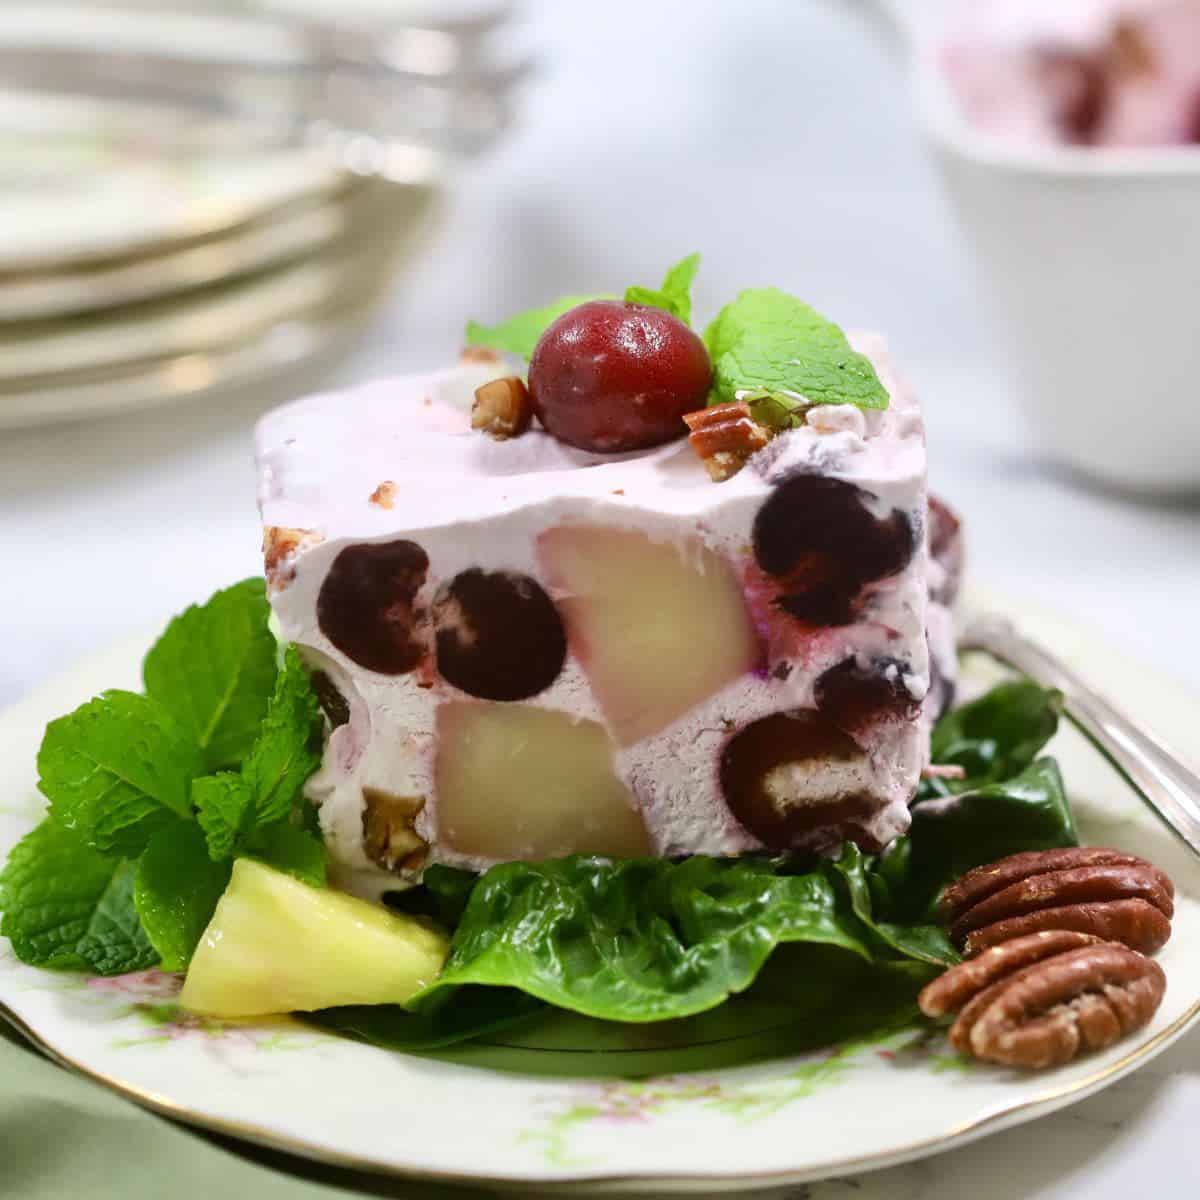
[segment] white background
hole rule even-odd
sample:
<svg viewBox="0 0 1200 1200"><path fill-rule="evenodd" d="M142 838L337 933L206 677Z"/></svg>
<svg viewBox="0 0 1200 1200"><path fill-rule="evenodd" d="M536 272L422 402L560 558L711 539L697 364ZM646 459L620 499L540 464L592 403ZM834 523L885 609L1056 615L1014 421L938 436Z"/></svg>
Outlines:
<svg viewBox="0 0 1200 1200"><path fill-rule="evenodd" d="M843 0L607 0L603 3L528 2L526 35L543 56L543 74L527 94L520 131L458 181L438 228L334 381L442 363L457 350L465 318L495 319L564 291L621 290L628 282L655 284L664 266L696 248L705 254L696 301L704 318L743 286L774 284L796 292L846 325L884 330L927 405L933 484L965 514L974 578L1067 613L1102 630L1113 643L1200 691L1200 509L1135 502L1083 489L1042 462L1015 412L973 288L969 260L940 195L910 117L901 59L862 6ZM0 702L11 701L45 676L124 632L154 625L223 583L261 570L250 438L255 413L282 398L264 391L257 396L91 424L0 435ZM1112 1198L1150 1190L1167 1197L1194 1195L1200 1180L1195 1118L1200 1109L1200 1036L1194 1035L1159 1067L1056 1118L921 1165L813 1189L818 1196Z"/></svg>

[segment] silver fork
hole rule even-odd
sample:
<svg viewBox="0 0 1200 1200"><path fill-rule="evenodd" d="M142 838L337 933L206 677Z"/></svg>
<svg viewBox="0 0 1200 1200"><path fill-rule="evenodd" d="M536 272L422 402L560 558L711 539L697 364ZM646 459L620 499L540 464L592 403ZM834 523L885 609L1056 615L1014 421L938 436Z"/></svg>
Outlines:
<svg viewBox="0 0 1200 1200"><path fill-rule="evenodd" d="M1077 672L1041 645L1018 632L1008 619L987 615L971 620L959 642L962 651L981 651L1027 675L1042 686L1056 688L1063 693L1065 715L1132 786L1168 826L1200 857L1200 775L1186 765L1168 744L1119 709L1085 682Z"/></svg>

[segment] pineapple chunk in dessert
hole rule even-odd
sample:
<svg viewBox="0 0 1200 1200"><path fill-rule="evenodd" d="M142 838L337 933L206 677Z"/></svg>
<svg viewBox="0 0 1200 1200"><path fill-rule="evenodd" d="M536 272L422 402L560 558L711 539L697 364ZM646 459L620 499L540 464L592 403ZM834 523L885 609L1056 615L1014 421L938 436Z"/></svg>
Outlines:
<svg viewBox="0 0 1200 1200"><path fill-rule="evenodd" d="M438 832L446 846L463 854L508 860L544 859L580 853L632 856L650 854L653 848L631 794L614 771L612 743L602 724L531 706L452 702L438 708L435 786L438 799Z"/></svg>
<svg viewBox="0 0 1200 1200"><path fill-rule="evenodd" d="M250 859L236 861L230 883L192 959L179 1002L192 1012L221 1017L247 1017L356 1004L403 1004L437 976L449 951L445 937L424 924L336 891L314 888Z"/></svg>
<svg viewBox="0 0 1200 1200"><path fill-rule="evenodd" d="M565 525L549 529L538 539L538 551L566 622L571 643L597 702L620 744L631 745L657 732L755 666L761 654L736 575L727 561L694 538L657 542L637 530Z"/></svg>

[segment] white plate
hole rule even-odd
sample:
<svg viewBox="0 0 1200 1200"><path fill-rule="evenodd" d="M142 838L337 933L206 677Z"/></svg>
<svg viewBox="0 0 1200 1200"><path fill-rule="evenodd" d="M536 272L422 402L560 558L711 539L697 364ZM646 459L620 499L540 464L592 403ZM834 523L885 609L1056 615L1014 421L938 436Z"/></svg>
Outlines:
<svg viewBox="0 0 1200 1200"><path fill-rule="evenodd" d="M159 254L120 259L113 262L60 271L12 274L0 284L0 330L4 323L42 321L108 311L117 307L180 294L263 270L322 250L346 235L348 207L341 196L288 207L273 219L250 222L219 238L186 244Z"/></svg>
<svg viewBox="0 0 1200 1200"><path fill-rule="evenodd" d="M219 122L188 121L175 111L5 89L0 97L0 273L57 269L69 264L128 255L220 235L296 201L336 191L345 177L314 149L245 153L208 151L167 153L188 128L219 131ZM95 5L0 5L0 48L45 42L122 51L148 50L181 54L212 51L275 63L295 62L303 53L303 41L262 22L157 11L129 13Z"/></svg>
<svg viewBox="0 0 1200 1200"><path fill-rule="evenodd" d="M349 224L353 231L322 253L174 300L80 320L43 324L35 334L0 331L0 429L21 428L203 397L243 386L337 350L355 331L405 255L415 247L437 208L433 189L373 183L359 190L360 210Z"/></svg>
<svg viewBox="0 0 1200 1200"><path fill-rule="evenodd" d="M1166 998L1150 1028L1102 1053L1041 1075L963 1064L938 1038L905 1031L823 1052L738 1068L656 1076L638 1082L511 1073L382 1051L327 1036L290 1021L238 1024L190 1018L174 1007L175 981L154 972L113 980L90 980L29 969L0 949L0 1008L53 1056L146 1106L186 1122L325 1161L398 1175L523 1187L715 1191L790 1184L914 1159L1054 1111L1104 1087L1163 1051L1200 1017L1200 863L1150 817L1138 800L1077 736L1065 731L1056 742L1084 839L1142 853L1170 871L1179 889L1173 937L1160 958L1170 980ZM0 853L40 818L34 758L44 723L107 686L137 687L144 639L113 648L45 686L0 719ZM1167 736L1185 745L1200 716L1200 702L1077 630L1015 606L1010 612Z"/></svg>

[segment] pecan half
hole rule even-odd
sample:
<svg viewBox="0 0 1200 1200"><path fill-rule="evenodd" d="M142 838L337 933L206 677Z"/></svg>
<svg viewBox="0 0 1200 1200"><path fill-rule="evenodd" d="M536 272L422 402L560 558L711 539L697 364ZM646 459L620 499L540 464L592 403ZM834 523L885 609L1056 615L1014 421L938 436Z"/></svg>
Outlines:
<svg viewBox="0 0 1200 1200"><path fill-rule="evenodd" d="M1036 933L1006 942L950 968L924 988L918 998L919 1007L925 1015L936 1018L958 1011L978 993L1019 970L1043 959L1091 944L1100 944L1100 939L1088 934L1063 930Z"/></svg>
<svg viewBox="0 0 1200 1200"><path fill-rule="evenodd" d="M1019 854L973 870L944 892L941 911L950 919L951 937L971 955L1018 936L1042 930L1065 929L1094 934L1104 939L1118 941L1145 953L1155 953L1170 937L1170 918L1173 914L1173 884L1163 872L1139 857L1104 848L1072 848Z"/></svg>
<svg viewBox="0 0 1200 1200"><path fill-rule="evenodd" d="M764 447L771 440L772 432L754 420L748 405L743 400L709 407L685 415L684 420L690 430L689 443L703 461L710 477L718 483L735 475L754 453Z"/></svg>
<svg viewBox="0 0 1200 1200"><path fill-rule="evenodd" d="M1091 933L1107 941L1118 941L1144 954L1154 954L1170 939L1171 923L1158 908L1141 899L1124 899L1092 904L1076 904L1053 907L996 922L968 935L964 945L964 953L973 955L1002 942L1040 930L1065 929Z"/></svg>
<svg viewBox="0 0 1200 1200"><path fill-rule="evenodd" d="M1100 1049L1149 1023L1161 1002L1167 982L1160 966L1120 943L1090 944L1037 961L986 987L963 1008L949 1033L952 1044L959 1050L1006 1066L1041 1068L1064 1064L1083 1052Z"/></svg>
<svg viewBox="0 0 1200 1200"><path fill-rule="evenodd" d="M362 818L364 851L371 860L386 870L418 869L424 864L428 851L428 845L415 831L415 820L425 806L424 796L401 796L379 789L363 787L364 806Z"/></svg>
<svg viewBox="0 0 1200 1200"><path fill-rule="evenodd" d="M1067 847L1058 849L1021 852L973 869L945 889L940 901L941 911L950 916L959 915L973 905L1016 882L1036 875L1088 866L1113 865L1142 865L1154 870L1167 895L1174 895L1173 884L1167 876L1142 858L1116 849L1099 847Z"/></svg>
<svg viewBox="0 0 1200 1200"><path fill-rule="evenodd" d="M500 441L520 435L529 429L533 415L532 401L524 381L515 375L489 381L477 388L471 416L472 429L481 430Z"/></svg>

